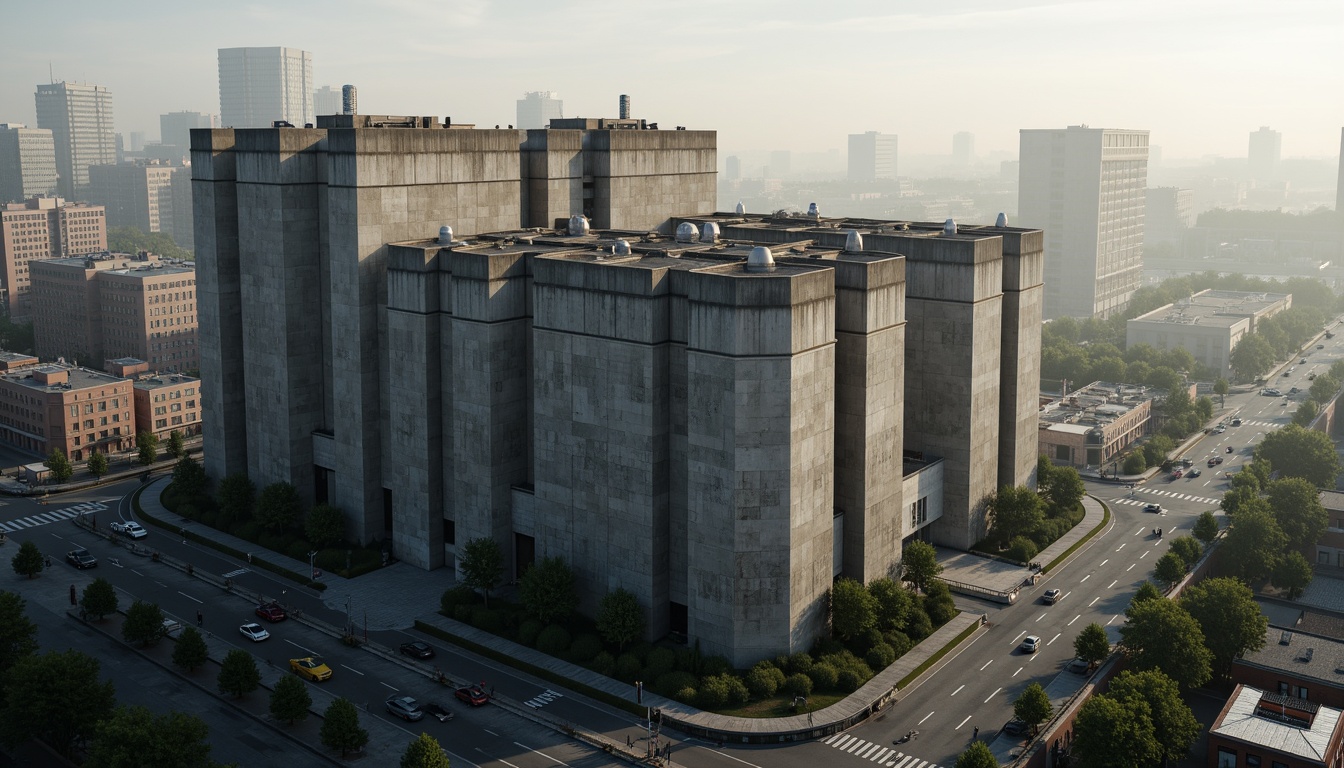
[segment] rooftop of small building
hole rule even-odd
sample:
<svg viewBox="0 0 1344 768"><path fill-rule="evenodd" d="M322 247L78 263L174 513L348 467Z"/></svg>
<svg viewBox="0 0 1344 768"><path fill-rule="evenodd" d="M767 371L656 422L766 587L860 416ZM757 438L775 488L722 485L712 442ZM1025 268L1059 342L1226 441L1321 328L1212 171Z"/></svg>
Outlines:
<svg viewBox="0 0 1344 768"><path fill-rule="evenodd" d="M38 359L36 356L25 353L6 351L0 350L0 361L7 364L24 363L32 362L36 363Z"/></svg>
<svg viewBox="0 0 1344 768"><path fill-rule="evenodd" d="M1153 389L1140 385L1097 381L1068 393L1064 396L1055 396L1041 405L1039 411L1041 428L1056 431L1082 434L1094 427L1109 423L1154 398Z"/></svg>
<svg viewBox="0 0 1344 768"><path fill-rule="evenodd" d="M1161 323L1179 325L1201 325L1213 327L1229 326L1269 308L1282 301L1290 298L1292 294L1229 291L1209 289L1151 311L1127 322L1132 323Z"/></svg>
<svg viewBox="0 0 1344 768"><path fill-rule="evenodd" d="M1271 624L1266 631L1264 647L1257 651L1247 651L1236 662L1281 671L1298 678L1317 680L1335 687L1344 687L1344 642L1327 636L1302 631L1299 626L1283 627ZM1300 610L1292 612L1300 614Z"/></svg>
<svg viewBox="0 0 1344 768"><path fill-rule="evenodd" d="M132 382L135 389L151 391L158 389L176 387L195 384L199 384L200 379L183 374L175 373L156 373L152 374L142 374Z"/></svg>
<svg viewBox="0 0 1344 768"><path fill-rule="evenodd" d="M677 217L681 220L695 222L712 222L725 226L794 231L801 234L809 232L842 233L854 231L862 235L875 234L914 237L947 237L969 239L996 236L1011 232L1035 232L1037 228L1025 228L994 224L978 224L953 220L939 222L876 219L859 217L828 217L819 213L778 211L770 213L755 213L715 212L707 215ZM949 235L949 221L956 232Z"/></svg>
<svg viewBox="0 0 1344 768"><path fill-rule="evenodd" d="M1333 490L1324 489L1320 491L1319 497L1322 505L1325 509L1333 511L1344 511L1344 492Z"/></svg>
<svg viewBox="0 0 1344 768"><path fill-rule="evenodd" d="M102 372L62 363L48 363L10 373L0 374L0 379L41 392L52 392L83 389L117 383L129 382L129 380ZM58 373L63 371L68 374L68 383L44 383L37 380L34 373Z"/></svg>
<svg viewBox="0 0 1344 768"><path fill-rule="evenodd" d="M1331 738L1340 723L1341 710L1262 691L1246 685L1239 685L1234 691L1225 711L1210 729L1210 735L1216 735L1328 765L1333 759L1327 753ZM1292 716L1293 711L1304 713L1309 720L1309 725ZM1281 717L1275 714L1276 708L1284 713Z"/></svg>

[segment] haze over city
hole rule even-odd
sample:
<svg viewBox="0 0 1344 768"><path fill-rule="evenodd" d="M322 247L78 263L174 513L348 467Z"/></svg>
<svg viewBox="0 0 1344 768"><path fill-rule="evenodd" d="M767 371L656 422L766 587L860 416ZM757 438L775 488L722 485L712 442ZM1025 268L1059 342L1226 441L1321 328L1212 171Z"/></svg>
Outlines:
<svg viewBox="0 0 1344 768"><path fill-rule="evenodd" d="M1083 124L1147 129L1166 159L1245 154L1247 131L1268 123L1283 134L1284 157L1331 157L1338 152L1339 109L1321 106L1323 96L1344 91L1344 4L1327 0L1298 0L1270 5L1246 2L1043 2L967 0L938 4L899 2L779 3L525 2L303 2L216 7L164 2L109 4L79 0L60 9L21 3L7 10L0 111L9 120L34 123L33 87L51 77L108 86L115 99L116 131L158 135L158 115L175 109L219 113L216 50L222 47L280 45L313 51L315 83L359 86L363 113L434 114L483 125L514 123L514 102L527 90L552 90L562 96L566 116L613 116L618 93L632 95L635 115L664 123L719 131L719 149L843 150L846 134L871 130L900 134L902 155L946 154L954 131L974 132L977 152L1016 154L1019 128Z"/></svg>

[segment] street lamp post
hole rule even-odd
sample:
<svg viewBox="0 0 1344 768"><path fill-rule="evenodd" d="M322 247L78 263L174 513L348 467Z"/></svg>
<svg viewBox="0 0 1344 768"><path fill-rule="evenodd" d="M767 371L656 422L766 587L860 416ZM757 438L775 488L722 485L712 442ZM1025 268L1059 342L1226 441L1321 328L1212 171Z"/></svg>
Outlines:
<svg viewBox="0 0 1344 768"><path fill-rule="evenodd" d="M315 566L315 557L319 553L315 550L308 552L310 564L310 576L315 579L317 574Z"/></svg>

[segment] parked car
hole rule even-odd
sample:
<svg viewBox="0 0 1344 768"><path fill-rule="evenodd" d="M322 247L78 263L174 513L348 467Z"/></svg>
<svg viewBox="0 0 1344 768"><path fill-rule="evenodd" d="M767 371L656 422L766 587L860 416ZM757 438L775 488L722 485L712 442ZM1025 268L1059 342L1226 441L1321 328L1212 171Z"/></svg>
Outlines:
<svg viewBox="0 0 1344 768"><path fill-rule="evenodd" d="M421 711L434 717L441 722L445 722L454 719L454 714L443 706L437 703L431 702L422 706Z"/></svg>
<svg viewBox="0 0 1344 768"><path fill-rule="evenodd" d="M1161 505L1156 503L1149 503L1144 506L1144 511L1151 513L1161 513L1162 509Z"/></svg>
<svg viewBox="0 0 1344 768"><path fill-rule="evenodd" d="M275 601L270 601L272 602L260 605L254 611L256 615L272 623L275 623L286 619L286 613L282 607Z"/></svg>
<svg viewBox="0 0 1344 768"><path fill-rule="evenodd" d="M489 697L485 690L479 685L472 685L456 689L455 694L456 698L474 707L484 705L488 703Z"/></svg>
<svg viewBox="0 0 1344 768"><path fill-rule="evenodd" d="M399 648L400 652L411 657L421 659L429 659L435 657L435 652L432 647L425 643L420 641L413 641L401 644Z"/></svg>
<svg viewBox="0 0 1344 768"><path fill-rule="evenodd" d="M1182 457L1181 462L1182 466L1187 467L1191 467L1193 464L1193 460L1188 457Z"/></svg>
<svg viewBox="0 0 1344 768"><path fill-rule="evenodd" d="M176 620L170 617L162 619L162 634L165 636L170 636L174 633L182 629L182 625Z"/></svg>
<svg viewBox="0 0 1344 768"><path fill-rule="evenodd" d="M1066 667L1069 672L1077 674L1085 674L1090 671L1091 665L1085 660L1078 658L1073 658Z"/></svg>
<svg viewBox="0 0 1344 768"><path fill-rule="evenodd" d="M1041 639L1039 636L1029 635L1023 639L1023 640L1019 647L1025 653L1029 654L1034 653L1039 649L1041 643Z"/></svg>
<svg viewBox="0 0 1344 768"><path fill-rule="evenodd" d="M314 657L307 657L296 659L289 659L289 666L293 672L314 682L324 681L332 677L333 672L321 659Z"/></svg>
<svg viewBox="0 0 1344 768"><path fill-rule="evenodd" d="M254 642L260 642L269 638L270 636L268 631L260 625L255 623L246 623L240 626L239 630L242 635Z"/></svg>
<svg viewBox="0 0 1344 768"><path fill-rule="evenodd" d="M1014 736L1021 736L1027 734L1029 730L1028 724L1016 717L1006 723L1002 730L1006 734Z"/></svg>
<svg viewBox="0 0 1344 768"><path fill-rule="evenodd" d="M73 566L80 570L96 567L97 563L97 559L86 549L82 548L76 548L66 553L66 560Z"/></svg>
<svg viewBox="0 0 1344 768"><path fill-rule="evenodd" d="M1044 602L1049 605L1053 605L1061 598L1062 594L1061 590L1057 588L1053 588L1044 592L1042 597Z"/></svg>
<svg viewBox="0 0 1344 768"><path fill-rule="evenodd" d="M114 532L121 533L135 539L143 538L148 535L148 531L135 521L129 521L125 522L111 522L111 528Z"/></svg>
<svg viewBox="0 0 1344 768"><path fill-rule="evenodd" d="M396 696L386 699L385 704L388 711L394 715L409 722L418 721L423 718L424 714L414 698L407 696Z"/></svg>

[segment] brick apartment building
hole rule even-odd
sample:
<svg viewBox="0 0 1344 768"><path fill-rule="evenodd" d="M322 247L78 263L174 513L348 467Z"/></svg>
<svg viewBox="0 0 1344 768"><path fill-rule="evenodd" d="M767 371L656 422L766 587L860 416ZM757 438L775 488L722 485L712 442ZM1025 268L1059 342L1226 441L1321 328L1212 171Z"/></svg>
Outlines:
<svg viewBox="0 0 1344 768"><path fill-rule="evenodd" d="M104 373L62 364L44 364L0 374L0 438L20 448L44 456L59 447L73 461L86 460L93 449L106 453L129 450L135 443L132 381Z"/></svg>
<svg viewBox="0 0 1344 768"><path fill-rule="evenodd" d="M146 362L131 357L107 361L105 368L115 375L133 379L133 391L137 432L150 431L163 443L176 431L185 437L199 435L201 431L201 391L199 379L182 374L162 374L151 372Z"/></svg>
<svg viewBox="0 0 1344 768"><path fill-rule="evenodd" d="M0 289L0 299L11 316L27 317L29 313L28 296L30 285L29 263L33 261L69 257L108 250L105 210L103 206L64 202L61 198L37 197L24 202L0 205L0 275L4 282Z"/></svg>
<svg viewBox="0 0 1344 768"><path fill-rule="evenodd" d="M1338 768L1341 757L1341 741L1344 736L1340 709L1290 695L1267 692L1247 685L1238 684L1210 728L1208 739L1207 766L1213 768Z"/></svg>

